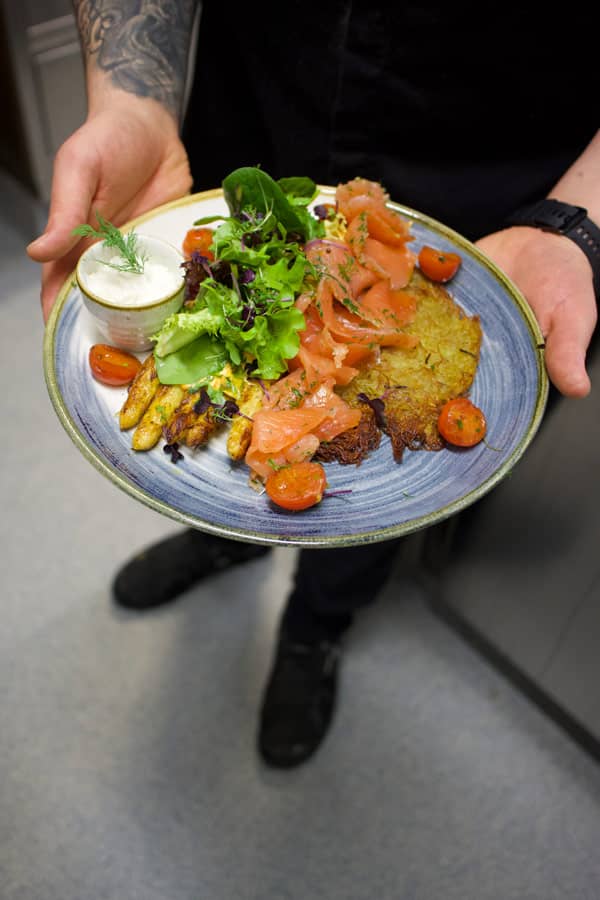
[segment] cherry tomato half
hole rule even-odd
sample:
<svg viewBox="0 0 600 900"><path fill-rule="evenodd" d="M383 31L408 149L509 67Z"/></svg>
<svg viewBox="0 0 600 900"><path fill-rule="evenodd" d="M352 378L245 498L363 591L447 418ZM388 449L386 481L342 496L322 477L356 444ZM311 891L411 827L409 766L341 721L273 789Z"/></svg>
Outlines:
<svg viewBox="0 0 600 900"><path fill-rule="evenodd" d="M449 401L443 406L438 419L438 429L443 438L448 442L461 447L470 447L480 442L485 436L487 427L485 417L482 411L467 398L459 397Z"/></svg>
<svg viewBox="0 0 600 900"><path fill-rule="evenodd" d="M443 283L449 281L456 273L461 263L461 258L458 254L443 252L429 246L423 246L419 253L418 260L419 266L422 272L430 279L434 281Z"/></svg>
<svg viewBox="0 0 600 900"><path fill-rule="evenodd" d="M322 498L326 485L326 475L322 465L315 462L306 461L291 464L283 467L272 473L267 479L265 485L266 491L271 500L278 505L289 510L302 510L319 503Z"/></svg>
<svg viewBox="0 0 600 900"><path fill-rule="evenodd" d="M214 233L212 229L205 227L195 227L188 231L183 242L182 249L185 256L189 258L194 251L198 252L203 256L210 260L214 260L214 255L209 249L212 243L214 237Z"/></svg>
<svg viewBox="0 0 600 900"><path fill-rule="evenodd" d="M142 365L136 357L120 349L105 344L96 344L91 347L89 353L89 365L95 378L104 384L112 386L123 386L132 382Z"/></svg>

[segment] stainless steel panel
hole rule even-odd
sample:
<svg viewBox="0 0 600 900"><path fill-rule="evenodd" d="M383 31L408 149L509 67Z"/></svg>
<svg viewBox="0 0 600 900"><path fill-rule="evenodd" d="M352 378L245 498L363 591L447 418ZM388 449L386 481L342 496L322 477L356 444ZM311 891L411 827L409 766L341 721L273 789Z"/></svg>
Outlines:
<svg viewBox="0 0 600 900"><path fill-rule="evenodd" d="M38 4L34 7L31 3L13 3L8 0L1 0L10 51L10 63L17 95L16 101L19 112L34 188L39 198L45 201L49 200L53 158L58 148L65 138L81 124L85 115L85 90L83 66L75 22L69 3ZM47 21L36 20L43 14L60 14Z"/></svg>
<svg viewBox="0 0 600 900"><path fill-rule="evenodd" d="M582 724L600 739L600 563L586 594L564 631L554 653L540 679L541 686L549 693Z"/></svg>
<svg viewBox="0 0 600 900"><path fill-rule="evenodd" d="M600 645L600 616L592 599L600 585L600 505L597 498L600 481L600 397L597 391L584 400L559 400L542 425L542 430L510 478L460 519L445 566L436 584L439 601L457 615L567 711L577 715L600 739L600 708L595 686L600 683L600 654L592 652ZM591 366L592 382L600 384L600 359L597 355ZM583 683L594 684L594 696L580 696Z"/></svg>
<svg viewBox="0 0 600 900"><path fill-rule="evenodd" d="M50 21L66 15L72 15L73 11L73 6L71 0L7 0L7 4L16 6L17 2L22 6L24 19L26 27Z"/></svg>
<svg viewBox="0 0 600 900"><path fill-rule="evenodd" d="M85 92L82 85L83 73L79 42L60 45L32 57L33 73L40 113L44 140L44 154L47 160L51 161L59 147L74 130L84 121L86 114L86 101Z"/></svg>

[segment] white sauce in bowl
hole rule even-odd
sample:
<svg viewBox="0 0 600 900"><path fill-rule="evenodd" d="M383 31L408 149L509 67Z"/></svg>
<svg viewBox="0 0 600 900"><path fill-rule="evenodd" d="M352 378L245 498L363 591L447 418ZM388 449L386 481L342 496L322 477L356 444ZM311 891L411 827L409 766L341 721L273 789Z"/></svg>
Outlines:
<svg viewBox="0 0 600 900"><path fill-rule="evenodd" d="M142 273L122 272L98 261L86 274L86 286L89 291L110 305L131 307L150 304L177 291L181 285L182 274L180 269L174 269L151 259L146 259ZM115 265L122 264L122 259L117 255L106 261Z"/></svg>

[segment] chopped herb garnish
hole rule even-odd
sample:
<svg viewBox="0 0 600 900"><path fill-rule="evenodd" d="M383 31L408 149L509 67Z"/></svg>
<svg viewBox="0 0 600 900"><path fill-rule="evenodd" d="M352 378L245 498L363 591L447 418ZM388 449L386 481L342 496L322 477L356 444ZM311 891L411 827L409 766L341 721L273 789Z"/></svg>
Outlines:
<svg viewBox="0 0 600 900"><path fill-rule="evenodd" d="M359 309L358 305L347 296L344 296L342 300L343 305L351 312L359 316Z"/></svg>
<svg viewBox="0 0 600 900"><path fill-rule="evenodd" d="M294 387L291 392L294 396L294 398L289 404L291 409L299 406L302 402L304 398L304 394L299 389Z"/></svg>
<svg viewBox="0 0 600 900"><path fill-rule="evenodd" d="M95 214L100 227L98 231L88 224L80 225L73 229L73 234L83 237L92 237L103 239L104 246L116 249L124 261L120 263L114 263L102 260L97 260L102 264L119 271L139 274L143 274L146 257L138 248L137 235L132 231L125 235L114 225L102 217L97 210Z"/></svg>

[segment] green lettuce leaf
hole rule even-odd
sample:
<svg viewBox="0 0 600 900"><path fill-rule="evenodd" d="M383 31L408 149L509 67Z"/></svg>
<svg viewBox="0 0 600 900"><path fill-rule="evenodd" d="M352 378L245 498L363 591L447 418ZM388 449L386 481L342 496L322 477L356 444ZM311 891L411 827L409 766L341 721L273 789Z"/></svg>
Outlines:
<svg viewBox="0 0 600 900"><path fill-rule="evenodd" d="M306 206L314 199L318 191L315 182L310 178L303 176L296 176L294 177L287 177L278 179L277 183L284 193L289 202L293 205Z"/></svg>
<svg viewBox="0 0 600 900"><path fill-rule="evenodd" d="M221 371L228 361L228 355L223 342L208 335L203 334L177 351L171 353L167 356L161 357L155 354L155 361L156 369L159 380L162 384L193 384L208 378Z"/></svg>
<svg viewBox="0 0 600 900"><path fill-rule="evenodd" d="M261 265L252 286L256 290L275 292L279 298L288 298L293 299L300 291L307 271L308 265L306 258L302 255L296 255L293 261L283 258L274 263Z"/></svg>
<svg viewBox="0 0 600 900"><path fill-rule="evenodd" d="M154 352L156 357L165 357L179 350L193 341L202 334L216 335L223 321L223 312L211 312L207 307L191 312L181 312L173 314L167 319L158 333L152 337L156 342Z"/></svg>
<svg viewBox="0 0 600 900"><path fill-rule="evenodd" d="M228 175L223 182L224 197L232 215L236 217L245 209L249 208L258 211L264 215L271 213L279 224L289 233L298 233L304 241L315 237L321 225L307 210L290 202L281 186L262 170L255 167L241 167ZM298 190L304 195L310 179L285 179L283 184L297 182L289 191L292 197L298 197Z"/></svg>
<svg viewBox="0 0 600 900"><path fill-rule="evenodd" d="M297 355L300 344L299 332L305 328L305 320L303 314L292 304L274 309L270 309L268 315L257 315L251 328L242 331L224 328L222 334L233 364L238 364L242 359L255 359L255 374L267 380L275 379L287 371L287 360Z"/></svg>

